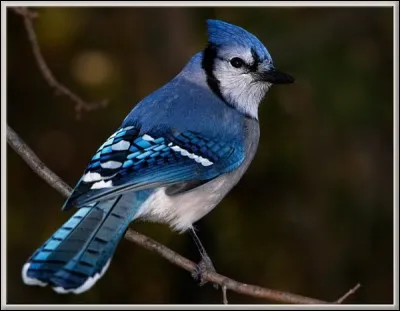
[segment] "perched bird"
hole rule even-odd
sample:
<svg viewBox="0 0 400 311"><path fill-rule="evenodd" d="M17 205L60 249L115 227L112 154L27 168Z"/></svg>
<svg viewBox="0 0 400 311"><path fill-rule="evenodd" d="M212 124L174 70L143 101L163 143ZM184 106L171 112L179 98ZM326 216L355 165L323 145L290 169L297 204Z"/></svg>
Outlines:
<svg viewBox="0 0 400 311"><path fill-rule="evenodd" d="M252 34L240 27L218 20L207 20L208 43L205 49L194 55L181 71L169 82L140 101L130 112L119 127L95 153L62 209L66 211L76 208L75 214L44 243L29 259L22 269L22 280L29 285L51 286L58 293L81 293L89 290L106 271L121 239L132 221L139 219L166 224L179 233L193 230L193 224L212 210L239 181L248 168L255 155L259 141L258 106L272 85L292 83L295 79L275 68L271 56L265 46Z"/></svg>

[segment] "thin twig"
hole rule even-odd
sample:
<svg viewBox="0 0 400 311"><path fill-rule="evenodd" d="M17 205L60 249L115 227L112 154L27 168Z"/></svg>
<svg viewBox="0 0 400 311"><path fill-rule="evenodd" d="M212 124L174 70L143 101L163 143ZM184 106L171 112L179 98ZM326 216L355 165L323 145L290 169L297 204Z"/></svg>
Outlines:
<svg viewBox="0 0 400 311"><path fill-rule="evenodd" d="M49 169L46 166L36 155L29 147L18 135L11 127L7 125L7 141L12 148L21 156L32 170L59 192L65 197L68 197L71 193L72 189L53 172Z"/></svg>
<svg viewBox="0 0 400 311"><path fill-rule="evenodd" d="M355 293L361 286L361 285L359 282L358 284L347 292L335 302L338 304L342 304L347 298Z"/></svg>
<svg viewBox="0 0 400 311"><path fill-rule="evenodd" d="M36 62L43 77L47 82L49 86L56 90L57 94L63 95L67 97L75 103L76 117L80 118L82 110L90 111L101 107L105 107L108 103L108 101L104 100L98 103L90 103L86 102L81 98L57 80L47 64L40 49L37 38L32 21L32 18L36 17L37 13L32 12L24 7L13 8L14 12L15 12L23 17L24 23Z"/></svg>
<svg viewBox="0 0 400 311"><path fill-rule="evenodd" d="M224 285L222 285L223 299L223 303L227 305L228 304L227 293L227 287Z"/></svg>
<svg viewBox="0 0 400 311"><path fill-rule="evenodd" d="M18 14L23 16L24 17L28 18L33 19L38 17L38 13L36 12L31 11L26 9L27 8L15 7L10 8L15 11Z"/></svg>
<svg viewBox="0 0 400 311"><path fill-rule="evenodd" d="M244 284L217 273L213 272L205 272L204 277L207 281L220 285L224 288L242 294L258 298L262 298L277 302L295 304L326 304L327 302L286 292L279 291L252 285ZM54 173L44 165L34 153L10 126L7 125L7 141L16 153L20 155L34 172L65 197L68 197L71 193L71 188ZM144 235L130 229L125 233L125 238L149 250L157 253L170 262L192 273L196 268L196 264L188 259L182 256L163 245Z"/></svg>

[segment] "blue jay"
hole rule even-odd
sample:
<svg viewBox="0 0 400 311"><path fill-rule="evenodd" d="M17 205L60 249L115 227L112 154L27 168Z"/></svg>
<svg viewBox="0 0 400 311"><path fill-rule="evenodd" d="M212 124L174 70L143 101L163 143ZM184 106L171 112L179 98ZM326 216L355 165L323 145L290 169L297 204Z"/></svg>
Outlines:
<svg viewBox="0 0 400 311"><path fill-rule="evenodd" d="M292 83L294 78L275 68L271 56L265 46L252 34L240 27L218 20L207 20L208 44L203 50L194 55L181 71L169 82L140 101L130 112L119 127L94 154L73 191L62 207L64 211L76 209L75 214L52 235L28 260L22 268L22 280L29 285L49 286L59 293L82 293L90 289L105 273L120 241L132 221L140 219L169 225L172 230L181 233L193 228L193 224L210 212L239 181L248 168L257 150L260 134L258 116L258 106L272 85Z"/></svg>

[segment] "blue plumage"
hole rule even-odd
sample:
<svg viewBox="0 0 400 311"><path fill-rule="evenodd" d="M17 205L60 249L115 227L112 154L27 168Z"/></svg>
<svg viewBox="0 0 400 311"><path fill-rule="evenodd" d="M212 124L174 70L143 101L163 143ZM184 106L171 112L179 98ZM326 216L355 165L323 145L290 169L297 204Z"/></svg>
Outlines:
<svg viewBox="0 0 400 311"><path fill-rule="evenodd" d="M193 179L202 180L208 180L234 169L239 165L244 158L244 151L241 146L230 141L226 142L219 139L211 139L193 131L187 131L180 133L170 131L164 133L164 136L155 138L147 134L139 136L139 130L133 126L121 127L107 140L90 161L81 179L64 205L64 209L68 210L74 205L87 204L115 193L128 188L131 190L146 187L151 184L159 187L168 184L189 181ZM220 162L217 166L212 164Z"/></svg>
<svg viewBox="0 0 400 311"><path fill-rule="evenodd" d="M73 216L42 245L32 256L24 267L24 281L31 285L43 285L48 284L54 287L55 291L62 293L72 292L78 294L83 292L90 288L98 278L102 276L107 269L116 247L130 223L134 218L142 202L152 193L148 191L132 192L107 200L88 205L81 206Z"/></svg>
<svg viewBox="0 0 400 311"><path fill-rule="evenodd" d="M29 285L49 285L59 293L81 293L91 288L107 269L119 242L131 222L137 218L167 224L174 230L184 232L215 207L230 190L235 186L246 171L256 153L259 137L258 106L272 84L293 82L291 77L275 69L268 51L256 37L239 27L212 19L208 23L208 47L194 56L177 76L138 103L127 116L119 127L93 155L69 198L64 202L63 211L77 209L74 215L31 256L23 268L22 275L24 282Z"/></svg>

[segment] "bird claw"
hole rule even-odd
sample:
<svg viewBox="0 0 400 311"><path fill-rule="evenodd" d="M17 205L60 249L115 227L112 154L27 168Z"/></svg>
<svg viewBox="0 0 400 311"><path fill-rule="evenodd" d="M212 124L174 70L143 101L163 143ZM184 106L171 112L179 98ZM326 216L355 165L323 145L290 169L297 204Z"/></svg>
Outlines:
<svg viewBox="0 0 400 311"><path fill-rule="evenodd" d="M192 277L199 283L199 287L204 285L208 282L205 278L205 274L210 272L215 273L216 273L215 267L214 266L209 256L203 256L199 264L197 264L195 270L192 274ZM218 289L218 284L214 284L214 288Z"/></svg>

